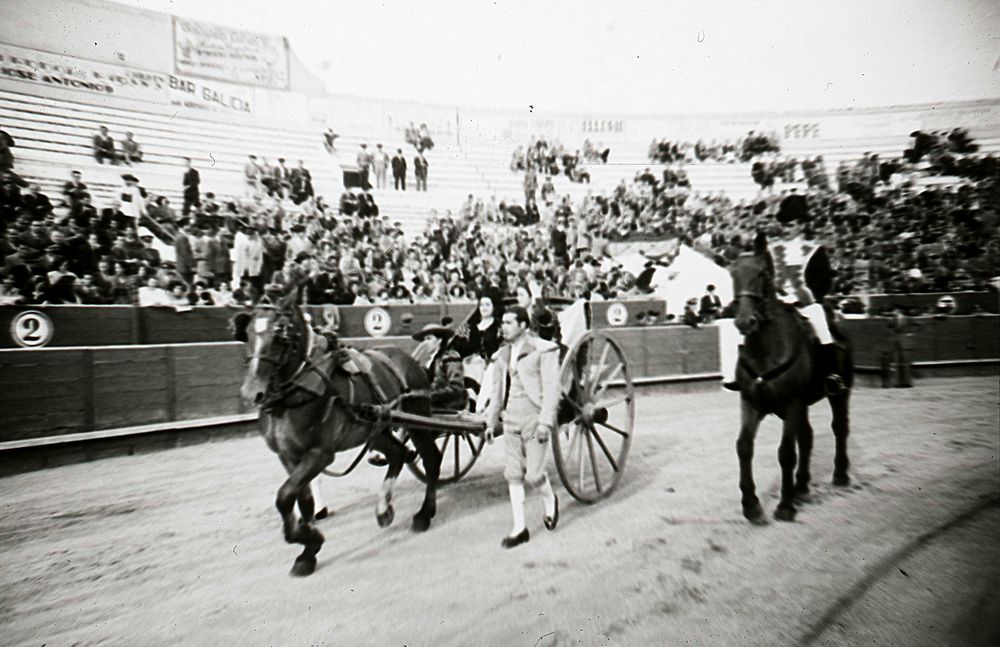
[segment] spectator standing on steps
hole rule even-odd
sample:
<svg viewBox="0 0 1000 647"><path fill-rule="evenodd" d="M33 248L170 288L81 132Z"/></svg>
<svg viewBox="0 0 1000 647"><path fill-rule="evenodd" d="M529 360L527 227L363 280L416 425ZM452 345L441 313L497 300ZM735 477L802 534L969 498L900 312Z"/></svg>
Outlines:
<svg viewBox="0 0 1000 647"><path fill-rule="evenodd" d="M427 178L429 165L422 151L418 151L418 152L414 159L414 169L416 180L416 191L427 191Z"/></svg>
<svg viewBox="0 0 1000 647"><path fill-rule="evenodd" d="M394 189L406 191L406 183L407 163L401 149L397 149L396 155L392 158L391 163L394 180Z"/></svg>
<svg viewBox="0 0 1000 647"><path fill-rule="evenodd" d="M376 188L381 189L386 188L387 182L386 183L387 170L390 162L390 158L384 150L382 144L380 143L376 145L377 150L374 155L373 160L376 182Z"/></svg>
<svg viewBox="0 0 1000 647"><path fill-rule="evenodd" d="M184 174L183 179L183 194L184 202L182 212L183 215L188 215L193 207L197 208L201 206L200 193L200 175L197 169L193 168L193 161L189 158L185 158L187 169Z"/></svg>
<svg viewBox="0 0 1000 647"><path fill-rule="evenodd" d="M369 175L373 160L373 156L367 149L367 144L363 143L360 145L361 149L357 156L357 165L359 169L361 188L367 190L372 187L369 181Z"/></svg>

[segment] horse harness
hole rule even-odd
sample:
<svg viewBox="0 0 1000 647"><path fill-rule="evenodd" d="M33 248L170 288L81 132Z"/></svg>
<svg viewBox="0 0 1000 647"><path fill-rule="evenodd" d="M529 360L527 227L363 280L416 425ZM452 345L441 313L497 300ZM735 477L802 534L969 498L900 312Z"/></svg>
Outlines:
<svg viewBox="0 0 1000 647"><path fill-rule="evenodd" d="M384 352L372 349L365 355L353 349L339 348L324 355L319 359L329 359L328 366L322 366L311 356L315 354L311 348L303 352L303 359L290 377L277 385L271 379L260 406L261 412L271 412L280 408L288 409L300 407L319 398L325 398L332 394L323 417L325 419L336 402L340 401L348 416L358 423L379 423L380 419L366 416L371 410L354 401L355 395L351 377L356 376L365 382L377 404L383 407L394 408L411 390L404 373ZM276 360L272 356L252 354L249 359L256 359L280 366L289 354L297 348L301 336L290 324L279 324L275 330L275 337L284 348ZM372 358L390 373L398 383L400 395L395 398L389 398L385 391L372 377ZM337 369L347 374L347 394L341 394L331 376L331 370ZM297 393L305 393L311 396L293 404L288 400Z"/></svg>

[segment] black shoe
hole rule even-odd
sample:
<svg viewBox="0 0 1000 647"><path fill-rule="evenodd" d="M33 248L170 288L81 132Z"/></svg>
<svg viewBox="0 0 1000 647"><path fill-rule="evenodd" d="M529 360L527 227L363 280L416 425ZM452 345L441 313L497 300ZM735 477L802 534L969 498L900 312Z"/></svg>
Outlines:
<svg viewBox="0 0 1000 647"><path fill-rule="evenodd" d="M388 465L388 461L385 456L380 453L374 453L368 457L367 461L370 465L378 467L386 466Z"/></svg>
<svg viewBox="0 0 1000 647"><path fill-rule="evenodd" d="M329 510L325 505L322 509L315 513L314 519L318 521L327 518L329 515Z"/></svg>
<svg viewBox="0 0 1000 647"><path fill-rule="evenodd" d="M552 532L556 527L559 520L559 503L558 496L555 494L555 509L552 517L546 516L548 515L543 516L543 522L546 529Z"/></svg>
<svg viewBox="0 0 1000 647"><path fill-rule="evenodd" d="M724 389L737 392L740 390L739 387L738 382L734 381L729 382L723 382L722 386Z"/></svg>
<svg viewBox="0 0 1000 647"><path fill-rule="evenodd" d="M513 548L529 541L530 536L529 532L526 528L516 535L504 537L501 542L501 546L506 549Z"/></svg>

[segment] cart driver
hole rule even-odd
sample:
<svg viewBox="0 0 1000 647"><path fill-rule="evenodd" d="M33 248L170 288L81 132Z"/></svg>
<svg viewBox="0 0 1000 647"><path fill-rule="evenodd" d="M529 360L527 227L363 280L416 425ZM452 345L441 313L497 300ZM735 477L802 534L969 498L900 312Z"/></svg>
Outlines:
<svg viewBox="0 0 1000 647"><path fill-rule="evenodd" d="M447 326L429 323L411 337L419 342L412 354L413 358L426 370L431 382L430 396L432 408L453 411L465 410L468 404L468 395L464 383L464 372L462 360L458 353L450 348L450 341L455 333ZM373 450L369 453L368 462L376 467L388 464L386 459L379 451ZM416 452L411 450L407 454L406 461L411 462L417 458ZM405 432L395 431L398 440L403 441L405 437Z"/></svg>

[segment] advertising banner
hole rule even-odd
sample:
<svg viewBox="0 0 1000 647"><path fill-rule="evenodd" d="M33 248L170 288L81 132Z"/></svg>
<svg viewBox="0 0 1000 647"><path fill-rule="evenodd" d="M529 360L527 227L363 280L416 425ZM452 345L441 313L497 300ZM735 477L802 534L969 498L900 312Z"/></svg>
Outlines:
<svg viewBox="0 0 1000 647"><path fill-rule="evenodd" d="M306 123L307 102L304 95L258 87L249 87L205 80L189 76L151 71L0 44L0 81L13 80L36 85L60 92L66 90L85 93L95 98L140 101L174 109L189 115L191 111L207 112L259 122L280 122L287 125Z"/></svg>
<svg viewBox="0 0 1000 647"><path fill-rule="evenodd" d="M275 89L289 90L289 49L287 39L278 36L243 30L176 17L172 18L174 26L174 55L175 71L179 74L187 74L201 77Z"/></svg>

